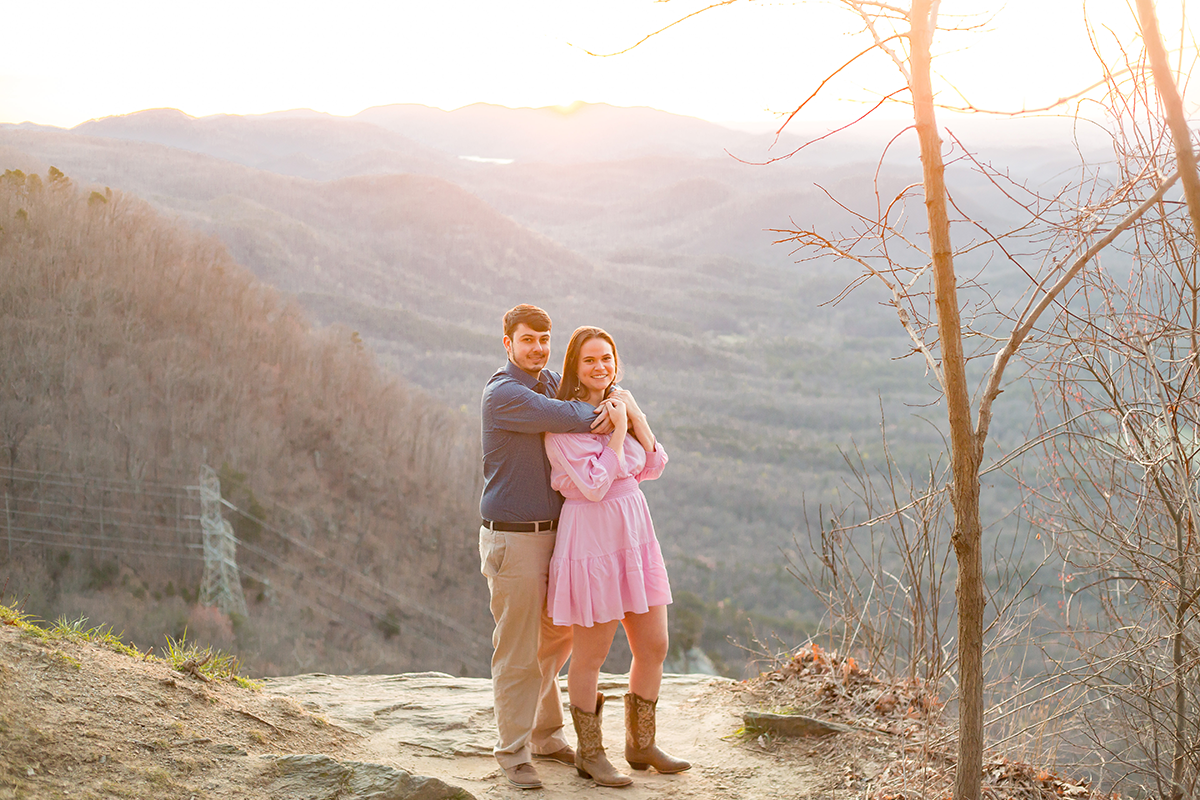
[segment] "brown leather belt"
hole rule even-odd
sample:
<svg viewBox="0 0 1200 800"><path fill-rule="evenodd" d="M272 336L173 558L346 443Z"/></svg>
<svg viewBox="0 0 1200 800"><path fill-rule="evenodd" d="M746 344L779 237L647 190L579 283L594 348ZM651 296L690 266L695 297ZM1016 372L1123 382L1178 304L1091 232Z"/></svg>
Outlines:
<svg viewBox="0 0 1200 800"><path fill-rule="evenodd" d="M531 522L502 522L483 519L482 526L494 531L509 532L527 532L534 533L555 531L558 525L558 520L547 520Z"/></svg>

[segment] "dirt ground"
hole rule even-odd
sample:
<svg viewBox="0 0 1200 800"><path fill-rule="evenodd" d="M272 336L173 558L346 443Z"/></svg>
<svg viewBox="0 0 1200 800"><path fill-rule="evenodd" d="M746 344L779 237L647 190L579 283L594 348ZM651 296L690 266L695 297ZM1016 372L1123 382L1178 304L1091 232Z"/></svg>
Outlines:
<svg viewBox="0 0 1200 800"><path fill-rule="evenodd" d="M261 755L276 753L337 753L359 738L305 710L295 700L226 683L213 684L173 671L163 662L143 661L84 642L43 641L24 635L15 627L0 625L0 798L266 798L269 773Z"/></svg>
<svg viewBox="0 0 1200 800"><path fill-rule="evenodd" d="M391 676L300 676L268 680L266 691L294 699L362 737L348 745L345 752L353 759L394 765L465 788L477 798L511 799L595 797L598 790L590 780L580 778L572 767L544 761L534 762L546 787L536 792L510 787L490 753L495 739L490 681L431 674ZM603 675L600 687L606 698L603 722L605 743L614 766L635 778L632 787L605 791L628 800L735 798L799 798L823 795L845 784L846 775L861 773L874 738L851 737L862 741L794 740L747 737L741 732L743 711L753 699L743 684L707 676L685 675L666 676L659 702L659 744L669 752L691 760L693 769L677 775L659 775L653 771L631 772L622 758L624 737L622 698L626 688L623 676Z"/></svg>
<svg viewBox="0 0 1200 800"><path fill-rule="evenodd" d="M157 661L139 660L89 643L39 639L0 624L0 800L11 798L272 798L286 796L273 781L271 754L326 754L344 762L371 762L441 779L479 798L561 798L596 795L597 788L564 764L537 762L546 788L526 792L507 785L490 753L494 732L489 681L436 674L348 677L307 675L269 680L261 692L227 683L206 683ZM634 786L612 792L627 800L767 797L796 798L845 792L870 766L887 757L886 742L858 734L821 740L772 739L741 735L741 713L752 700L744 684L700 676L668 676L660 701L660 741L668 750L694 762L691 771L673 776L634 772ZM623 720L620 711L624 685L618 676L607 676L601 687L608 699L603 731L615 764L622 769ZM350 799L356 795L338 790L327 796Z"/></svg>
<svg viewBox="0 0 1200 800"><path fill-rule="evenodd" d="M183 674L157 659L138 658L77 638L42 635L0 616L0 800L62 798L309 800L501 800L611 796L632 800L709 800L713 798L882 798L948 797L954 773L953 754L928 743L949 740L937 698L918 681L881 681L868 670L812 643L749 683L695 675L666 675L659 701L659 744L692 762L692 769L676 776L632 771L632 787L600 790L567 765L535 761L545 786L533 791L510 787L491 755L495 732L490 681L433 673L359 676L303 675L267 679L259 689ZM1108 797L1084 780L1065 780L1043 767L990 754L984 764L985 794L997 800L1100 800ZM782 710L817 716L843 732L815 739L744 731L744 712ZM603 675L600 687L605 695L604 735L613 764L623 771L623 676Z"/></svg>

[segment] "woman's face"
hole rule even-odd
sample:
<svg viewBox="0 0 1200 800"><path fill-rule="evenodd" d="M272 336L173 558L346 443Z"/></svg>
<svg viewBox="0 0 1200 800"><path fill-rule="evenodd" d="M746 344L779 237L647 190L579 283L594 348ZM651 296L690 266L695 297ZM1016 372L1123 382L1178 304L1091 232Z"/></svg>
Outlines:
<svg viewBox="0 0 1200 800"><path fill-rule="evenodd" d="M605 339L597 337L588 340L581 346L578 373L579 384L592 396L601 395L614 381L616 370L616 360L611 346Z"/></svg>

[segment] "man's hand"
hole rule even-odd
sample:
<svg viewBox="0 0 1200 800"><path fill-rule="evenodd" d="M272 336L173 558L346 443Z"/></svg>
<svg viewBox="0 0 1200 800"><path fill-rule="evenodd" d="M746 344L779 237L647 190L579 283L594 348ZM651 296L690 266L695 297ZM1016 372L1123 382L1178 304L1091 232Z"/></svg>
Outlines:
<svg viewBox="0 0 1200 800"><path fill-rule="evenodd" d="M610 406L606 403L602 403L594 409L596 416L591 426L591 432L602 435L606 435L612 433L614 429L614 425L610 417Z"/></svg>

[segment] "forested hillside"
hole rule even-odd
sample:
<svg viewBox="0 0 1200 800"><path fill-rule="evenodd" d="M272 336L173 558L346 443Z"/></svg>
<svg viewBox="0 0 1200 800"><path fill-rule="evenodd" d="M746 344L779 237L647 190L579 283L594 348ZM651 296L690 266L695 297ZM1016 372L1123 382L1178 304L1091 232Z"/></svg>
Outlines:
<svg viewBox="0 0 1200 800"><path fill-rule="evenodd" d="M82 188L53 167L46 177L9 169L0 180L0 408L7 544L0 548L0 593L24 599L26 611L49 618L86 609L145 647L164 645L163 634L210 636L242 657L252 672L278 674L302 668L335 671L448 669L479 674L486 670L487 623L473 535L478 493L478 435L473 422L381 370L357 334L339 325L313 330L299 306L237 265L218 240L169 221L142 201L117 192ZM249 618L217 619L194 608L201 576L199 561L168 557L153 546L179 535L178 521L146 498L194 484L204 464L219 470L227 497L243 511L227 511L241 539L255 548L258 580L245 580ZM363 581L382 587L376 598L338 605L321 593ZM450 632L421 612L432 607L463 627ZM75 517L78 522L55 528L46 520ZM77 496L61 488L72 481L81 487Z"/></svg>
<svg viewBox="0 0 1200 800"><path fill-rule="evenodd" d="M583 108L575 115L480 106L451 113L403 106L371 110L346 121L310 112L196 119L162 110L91 122L72 131L0 129L0 158L31 172L55 164L78 179L135 193L188 225L219 237L237 262L293 298L316 324L355 331L381 364L477 425L480 388L504 357L499 338L499 317L516 302L535 302L555 317L556 363L574 326L597 323L616 335L626 370L625 384L638 395L672 457L671 468L647 490L678 598L672 626L675 644L700 643L728 674L741 674L751 638L801 639L823 610L787 571L787 559L809 556L805 510L851 503L843 483L852 477L842 453L859 448L868 465L882 464L881 415L886 418L892 455L904 469L925 470L927 455L942 450L936 399L920 366L902 358L912 351L884 297L868 287L843 304L830 303L852 279L853 269L828 259L801 263L771 230L798 221L828 230L850 230L856 223L825 194L860 208L920 180L916 160L897 158L876 166L880 143L865 129L765 167L735 160L721 146L752 162L783 153L716 126L644 109ZM1078 156L1013 139L995 151L1024 173L1059 181ZM999 224L982 175L964 168L955 173L962 210ZM996 438L1018 437L1026 409L1013 385L992 429ZM1001 262L989 266L989 287L971 296L978 303L1024 279ZM474 476L452 488L464 509L478 500ZM539 119L547 125L533 144L513 149ZM513 163L478 163L459 155L513 157ZM1011 492L988 495L997 506L1016 503ZM457 535L474 536L470 520Z"/></svg>

